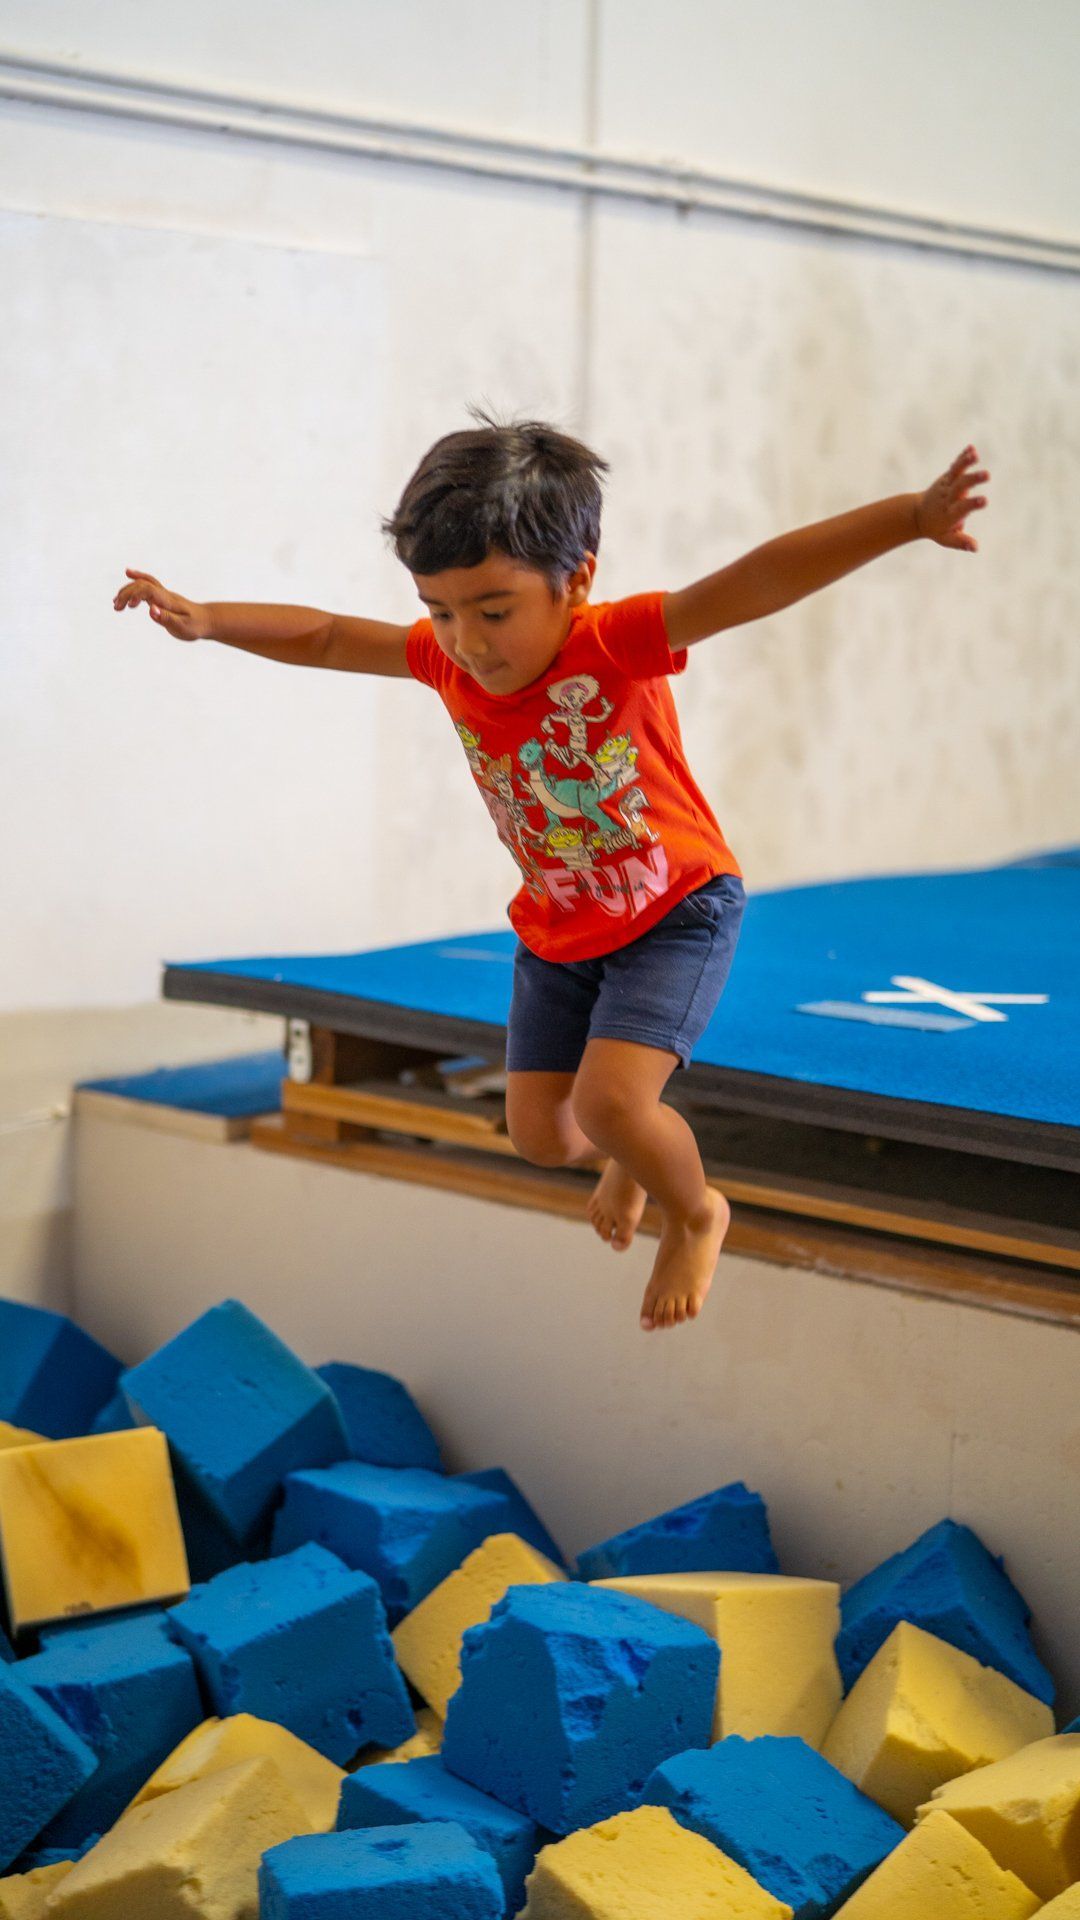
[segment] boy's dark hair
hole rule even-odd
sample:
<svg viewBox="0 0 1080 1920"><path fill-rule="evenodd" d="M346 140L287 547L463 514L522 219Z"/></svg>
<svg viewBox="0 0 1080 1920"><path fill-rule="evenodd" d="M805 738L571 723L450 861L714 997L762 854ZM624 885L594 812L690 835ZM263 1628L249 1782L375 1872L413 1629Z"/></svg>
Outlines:
<svg viewBox="0 0 1080 1920"><path fill-rule="evenodd" d="M543 422L526 420L501 423L481 409L468 408L479 427L446 435L429 449L408 482L393 515L381 523L398 557L412 573L423 575L480 565L493 549L543 574L554 598L588 553L599 549L601 506L600 476L609 464L578 440Z"/></svg>

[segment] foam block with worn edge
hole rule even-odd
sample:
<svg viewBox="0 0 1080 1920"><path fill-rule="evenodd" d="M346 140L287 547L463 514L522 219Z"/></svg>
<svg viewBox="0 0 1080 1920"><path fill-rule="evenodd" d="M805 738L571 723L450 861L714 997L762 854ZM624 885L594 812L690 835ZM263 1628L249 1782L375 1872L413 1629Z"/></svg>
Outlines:
<svg viewBox="0 0 1080 1920"><path fill-rule="evenodd" d="M563 1570L512 1533L499 1533L489 1537L395 1627L392 1637L398 1661L407 1678L442 1719L446 1714L450 1698L460 1684L460 1654L463 1635L469 1628L482 1624L511 1586L566 1580Z"/></svg>
<svg viewBox="0 0 1080 1920"><path fill-rule="evenodd" d="M121 1370L119 1361L66 1316L41 1307L0 1299L0 1418L54 1439L73 1437L85 1433L100 1408L113 1393Z"/></svg>
<svg viewBox="0 0 1080 1920"><path fill-rule="evenodd" d="M503 1920L503 1887L492 1859L458 1824L432 1821L422 1825L342 1832L287 1842L268 1851L259 1873L260 1920L353 1920L362 1913L365 1920Z"/></svg>
<svg viewBox="0 0 1080 1920"><path fill-rule="evenodd" d="M1040 1909L1039 1898L1014 1875L999 1867L987 1850L948 1815L937 1813L909 1834L838 1911L837 1920L1026 1920Z"/></svg>
<svg viewBox="0 0 1080 1920"><path fill-rule="evenodd" d="M421 1469L380 1468L354 1460L322 1470L296 1472L286 1478L284 1502L275 1519L272 1543L274 1553L283 1553L312 1538L338 1555L348 1565L371 1575L379 1584L392 1626L414 1607L488 1535L500 1529L504 1509L500 1496Z"/></svg>
<svg viewBox="0 0 1080 1920"><path fill-rule="evenodd" d="M644 1807L620 1814L542 1849L530 1880L521 1920L697 1920L709 1914L717 1920L791 1920L791 1908L768 1893L741 1868L706 1840L678 1824L665 1808Z"/></svg>
<svg viewBox="0 0 1080 1920"><path fill-rule="evenodd" d="M1038 1910L1040 1920L1080 1920L1080 1882L1074 1884L1057 1898Z"/></svg>
<svg viewBox="0 0 1080 1920"><path fill-rule="evenodd" d="M312 1832L331 1831L336 1821L342 1783L346 1776L341 1769L280 1724L242 1712L225 1719L213 1717L200 1723L162 1762L144 1782L130 1804L139 1805L245 1760L262 1757L272 1761L305 1811Z"/></svg>
<svg viewBox="0 0 1080 1920"><path fill-rule="evenodd" d="M175 1457L203 1499L241 1549L252 1541L275 1504L284 1475L296 1469L327 1465L348 1455L348 1443L338 1406L329 1388L255 1315L238 1300L226 1300L209 1310L148 1358L122 1375L121 1386L132 1412L141 1424L153 1424L165 1431Z"/></svg>
<svg viewBox="0 0 1080 1920"><path fill-rule="evenodd" d="M331 1363L314 1369L334 1395L341 1412L352 1457L373 1464L399 1468L412 1467L441 1472L439 1444L404 1383L390 1374L347 1363Z"/></svg>
<svg viewBox="0 0 1080 1920"><path fill-rule="evenodd" d="M0 1552L11 1623L16 1630L75 1613L94 1613L159 1599L172 1600L188 1591L189 1575L165 1438L154 1428L133 1432L89 1436L0 1452Z"/></svg>
<svg viewBox="0 0 1080 1920"><path fill-rule="evenodd" d="M830 1728L822 1750L826 1759L902 1824L911 1826L917 1808L945 1781L992 1762L1054 1732L1053 1711L1002 1674L909 1622L900 1622L859 1677Z"/></svg>
<svg viewBox="0 0 1080 1920"><path fill-rule="evenodd" d="M444 1722L431 1708L423 1707L416 1711L416 1733L393 1748L372 1747L364 1750L349 1767L352 1771L379 1764L402 1763L411 1759L440 1753Z"/></svg>
<svg viewBox="0 0 1080 1920"><path fill-rule="evenodd" d="M646 1804L667 1806L676 1818L733 1858L768 1891L791 1906L796 1920L824 1920L901 1841L904 1830L800 1739L768 1736L747 1740L733 1734L706 1752L684 1752L662 1763L647 1782L642 1796Z"/></svg>
<svg viewBox="0 0 1080 1920"><path fill-rule="evenodd" d="M72 1863L65 1861L48 1866L33 1868L24 1873L0 1879L0 1920L43 1920L48 1896L70 1872Z"/></svg>
<svg viewBox="0 0 1080 1920"><path fill-rule="evenodd" d="M166 1635L163 1616L151 1616L101 1627L83 1635L73 1631L59 1636L43 1651L22 1661L19 1675L63 1718L98 1757L95 1773L39 1835L39 1845L50 1847L76 1846L92 1834L105 1832L120 1815L144 1779L204 1717L194 1665L188 1653Z"/></svg>
<svg viewBox="0 0 1080 1920"><path fill-rule="evenodd" d="M920 1822L937 1808L948 1813L984 1844L994 1857L1047 1902L1080 1878L1080 1735L1059 1735L1033 1743L1000 1761L964 1775L937 1788L930 1801L917 1811Z"/></svg>
<svg viewBox="0 0 1080 1920"><path fill-rule="evenodd" d="M0 1776L0 1873L18 1859L19 1855L94 1773L98 1760L89 1746L71 1730L66 1721L22 1679L18 1666L0 1665L0 1752L4 1760Z"/></svg>
<svg viewBox="0 0 1080 1920"><path fill-rule="evenodd" d="M818 1748L841 1705L841 1682L833 1645L839 1622L839 1586L832 1582L791 1576L737 1572L640 1575L596 1583L602 1587L627 1593L695 1622L716 1640L722 1652L713 1729L714 1741L734 1732L749 1737L768 1733L798 1736Z"/></svg>
<svg viewBox="0 0 1080 1920"><path fill-rule="evenodd" d="M630 1528L586 1550L577 1558L581 1577L589 1581L635 1574L713 1570L776 1573L780 1571L771 1543L765 1505L761 1496L737 1481Z"/></svg>
<svg viewBox="0 0 1080 1920"><path fill-rule="evenodd" d="M314 1543L266 1563L235 1565L200 1587L168 1614L175 1633L192 1654L217 1713L225 1718L242 1710L280 1723L340 1766L369 1741L391 1746L414 1732L415 1723L402 1676L397 1668L376 1583Z"/></svg>
<svg viewBox="0 0 1080 1920"><path fill-rule="evenodd" d="M73 1868L51 1896L47 1910L51 1920L162 1920L254 1920L257 1913L257 1876L261 1855L269 1848L307 1830L305 1814L271 1761L259 1759L243 1762L132 1809Z"/></svg>
<svg viewBox="0 0 1080 1920"><path fill-rule="evenodd" d="M468 1472L453 1476L460 1482L501 1496L504 1502L504 1511L498 1531L515 1533L562 1569L568 1565L566 1556L520 1488L504 1468L493 1468Z"/></svg>
<svg viewBox="0 0 1080 1920"><path fill-rule="evenodd" d="M906 1619L1002 1672L1035 1697L1052 1705L1055 1689L1051 1677L1034 1652L1028 1631L1030 1609L1005 1572L1002 1557L993 1557L972 1530L947 1518L926 1531L911 1546L885 1560L848 1590L841 1602L842 1627L836 1645L845 1689L849 1688L900 1620Z"/></svg>
<svg viewBox="0 0 1080 1920"><path fill-rule="evenodd" d="M517 1915L524 1901L526 1880L544 1836L534 1821L450 1773L437 1756L368 1768L347 1778L342 1789L337 1824L339 1829L367 1828L443 1820L458 1823L492 1856L504 1887L507 1914Z"/></svg>
<svg viewBox="0 0 1080 1920"><path fill-rule="evenodd" d="M485 1624L466 1632L462 1649L462 1684L450 1702L441 1757L451 1771L560 1834L601 1819L632 1804L657 1763L688 1745L705 1746L710 1739L719 1656L717 1646L700 1628L627 1596L569 1583L512 1587Z"/></svg>

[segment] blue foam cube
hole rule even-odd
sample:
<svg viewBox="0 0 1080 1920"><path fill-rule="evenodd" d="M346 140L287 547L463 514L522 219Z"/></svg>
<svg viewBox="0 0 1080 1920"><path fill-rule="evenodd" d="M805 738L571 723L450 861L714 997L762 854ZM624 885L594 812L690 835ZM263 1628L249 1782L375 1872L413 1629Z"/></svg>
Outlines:
<svg viewBox="0 0 1080 1920"><path fill-rule="evenodd" d="M903 1839L905 1830L799 1737L763 1736L751 1740L732 1734L705 1752L685 1752L663 1762L647 1782L642 1802L667 1807L681 1824L706 1838L748 1871L774 1897L791 1905L795 1920L825 1920Z"/></svg>
<svg viewBox="0 0 1080 1920"><path fill-rule="evenodd" d="M493 1858L503 1886L507 1914L516 1915L525 1904L525 1880L546 1837L534 1821L451 1774L437 1754L400 1762L368 1765L343 1781L337 1823L338 1829L369 1828L429 1821L457 1822Z"/></svg>
<svg viewBox="0 0 1080 1920"><path fill-rule="evenodd" d="M275 1519L271 1547L276 1554L307 1540L317 1540L350 1566L369 1573L379 1584L391 1624L395 1625L490 1534L501 1530L505 1508L500 1496L421 1469L381 1468L354 1460L324 1469L292 1473L286 1480L284 1502Z"/></svg>
<svg viewBox="0 0 1080 1920"><path fill-rule="evenodd" d="M330 1363L315 1370L335 1396L343 1418L351 1455L362 1462L391 1467L414 1467L436 1472L442 1471L438 1442L405 1385L390 1374L346 1363Z"/></svg>
<svg viewBox="0 0 1080 1920"><path fill-rule="evenodd" d="M491 1857L457 1824L433 1822L412 1827L399 1826L298 1837L267 1850L259 1870L259 1920L354 1920L362 1914L365 1920L503 1920L503 1889Z"/></svg>
<svg viewBox="0 0 1080 1920"><path fill-rule="evenodd" d="M95 1753L21 1676L20 1665L0 1665L0 1794L0 1874L5 1870L90 1778L98 1765Z"/></svg>
<svg viewBox="0 0 1080 1920"><path fill-rule="evenodd" d="M515 1533L562 1568L568 1565L566 1557L520 1489L505 1469L496 1467L454 1476L459 1482L501 1495L504 1502L504 1517L497 1531Z"/></svg>
<svg viewBox="0 0 1080 1920"><path fill-rule="evenodd" d="M121 1384L131 1410L140 1423L157 1425L167 1435L181 1485L186 1475L241 1552L252 1543L276 1502L283 1477L293 1469L324 1465L347 1457L348 1445L341 1416L331 1391L258 1317L237 1300L227 1300L203 1314L165 1346L123 1375Z"/></svg>
<svg viewBox="0 0 1080 1920"><path fill-rule="evenodd" d="M95 1845L102 1836L94 1833L76 1846L62 1847L33 1847L22 1854L12 1865L11 1872L21 1874L29 1872L36 1868L46 1867L79 1859Z"/></svg>
<svg viewBox="0 0 1080 1920"><path fill-rule="evenodd" d="M131 1430L138 1424L132 1414L122 1390L118 1388L95 1416L89 1430L92 1434Z"/></svg>
<svg viewBox="0 0 1080 1920"><path fill-rule="evenodd" d="M2 1627L0 1627L0 1662L13 1663L16 1657L13 1649Z"/></svg>
<svg viewBox="0 0 1080 1920"><path fill-rule="evenodd" d="M449 1704L441 1755L445 1767L563 1836L635 1804L647 1778L660 1761L690 1745L706 1746L710 1739L720 1657L716 1643L700 1628L632 1596L571 1583L512 1586L484 1624L467 1630L462 1643L462 1682Z"/></svg>
<svg viewBox="0 0 1080 1920"><path fill-rule="evenodd" d="M666 1572L729 1571L777 1573L780 1568L771 1544L765 1502L741 1482L735 1482L622 1532L580 1554L578 1565L582 1578L590 1581L629 1575Z"/></svg>
<svg viewBox="0 0 1080 1920"><path fill-rule="evenodd" d="M98 1633L111 1633L118 1625L140 1620L155 1621L160 1637L168 1644L173 1644L163 1602L154 1601L123 1609L117 1609L102 1615L71 1615L44 1624L37 1629L39 1648L42 1650L62 1639L77 1635L81 1638Z"/></svg>
<svg viewBox="0 0 1080 1920"><path fill-rule="evenodd" d="M61 1313L21 1303L0 1299L0 1418L54 1439L75 1437L86 1433L99 1410L114 1391L121 1368L119 1360Z"/></svg>
<svg viewBox="0 0 1080 1920"><path fill-rule="evenodd" d="M41 1846L65 1849L109 1828L152 1772L205 1717L191 1657L170 1638L163 1612L129 1620L96 1623L82 1632L71 1626L51 1638L43 1651L20 1662L19 1676L67 1722L98 1758L95 1773L40 1834Z"/></svg>
<svg viewBox="0 0 1080 1920"><path fill-rule="evenodd" d="M174 1632L192 1654L217 1713L223 1717L243 1711L281 1724L341 1766L369 1742L392 1748L415 1731L415 1719L390 1640L377 1584L314 1543L260 1564L240 1564L193 1588L188 1598L167 1610Z"/></svg>
<svg viewBox="0 0 1080 1920"><path fill-rule="evenodd" d="M1063 1727L1061 1731L1066 1734L1080 1734L1080 1716L1067 1725Z"/></svg>
<svg viewBox="0 0 1080 1920"><path fill-rule="evenodd" d="M835 1645L845 1687L848 1691L899 1621L909 1621L998 1670L1047 1705L1054 1701L1054 1682L1034 1651L1028 1631L1030 1609L1005 1572L1003 1558L992 1556L972 1529L946 1518L925 1532L911 1546L885 1560L848 1590L841 1600L841 1628Z"/></svg>

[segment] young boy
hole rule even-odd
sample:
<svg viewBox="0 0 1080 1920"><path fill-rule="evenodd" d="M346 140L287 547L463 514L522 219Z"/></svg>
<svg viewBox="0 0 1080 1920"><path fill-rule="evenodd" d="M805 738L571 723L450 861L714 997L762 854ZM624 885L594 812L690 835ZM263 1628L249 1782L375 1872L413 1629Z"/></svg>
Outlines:
<svg viewBox="0 0 1080 1920"><path fill-rule="evenodd" d="M641 1309L641 1328L660 1330L697 1316L708 1290L730 1217L725 1197L707 1184L691 1128L661 1097L673 1070L686 1064L723 990L745 901L739 866L685 761L667 676L684 671L687 648L728 628L770 615L888 551L920 538L963 551L977 550L964 521L987 501L971 491L989 480L970 445L925 492L897 495L776 538L681 591L641 593L618 602L590 603L600 533L602 460L580 442L541 422L497 423L477 412L478 428L443 437L425 455L384 527L429 613L410 627L290 606L190 602L134 569L114 600L116 610L147 602L152 619L179 640L211 639L285 663L417 679L434 688L450 712L481 794L522 878L508 915L519 937L508 1029L507 1123L516 1148L537 1165L574 1166L604 1155L607 1163L587 1209L594 1228L615 1250L629 1247L650 1193L660 1206L662 1235Z"/></svg>

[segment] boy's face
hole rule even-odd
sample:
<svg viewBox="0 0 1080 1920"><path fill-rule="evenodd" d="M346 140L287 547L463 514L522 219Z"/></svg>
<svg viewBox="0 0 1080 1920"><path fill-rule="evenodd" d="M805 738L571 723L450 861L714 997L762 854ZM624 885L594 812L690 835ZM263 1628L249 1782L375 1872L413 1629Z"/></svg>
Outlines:
<svg viewBox="0 0 1080 1920"><path fill-rule="evenodd" d="M596 566L595 556L589 553L556 597L541 572L493 549L478 566L413 576L420 597L429 610L436 640L446 655L493 695L513 695L544 674L567 638L572 610L587 600Z"/></svg>

